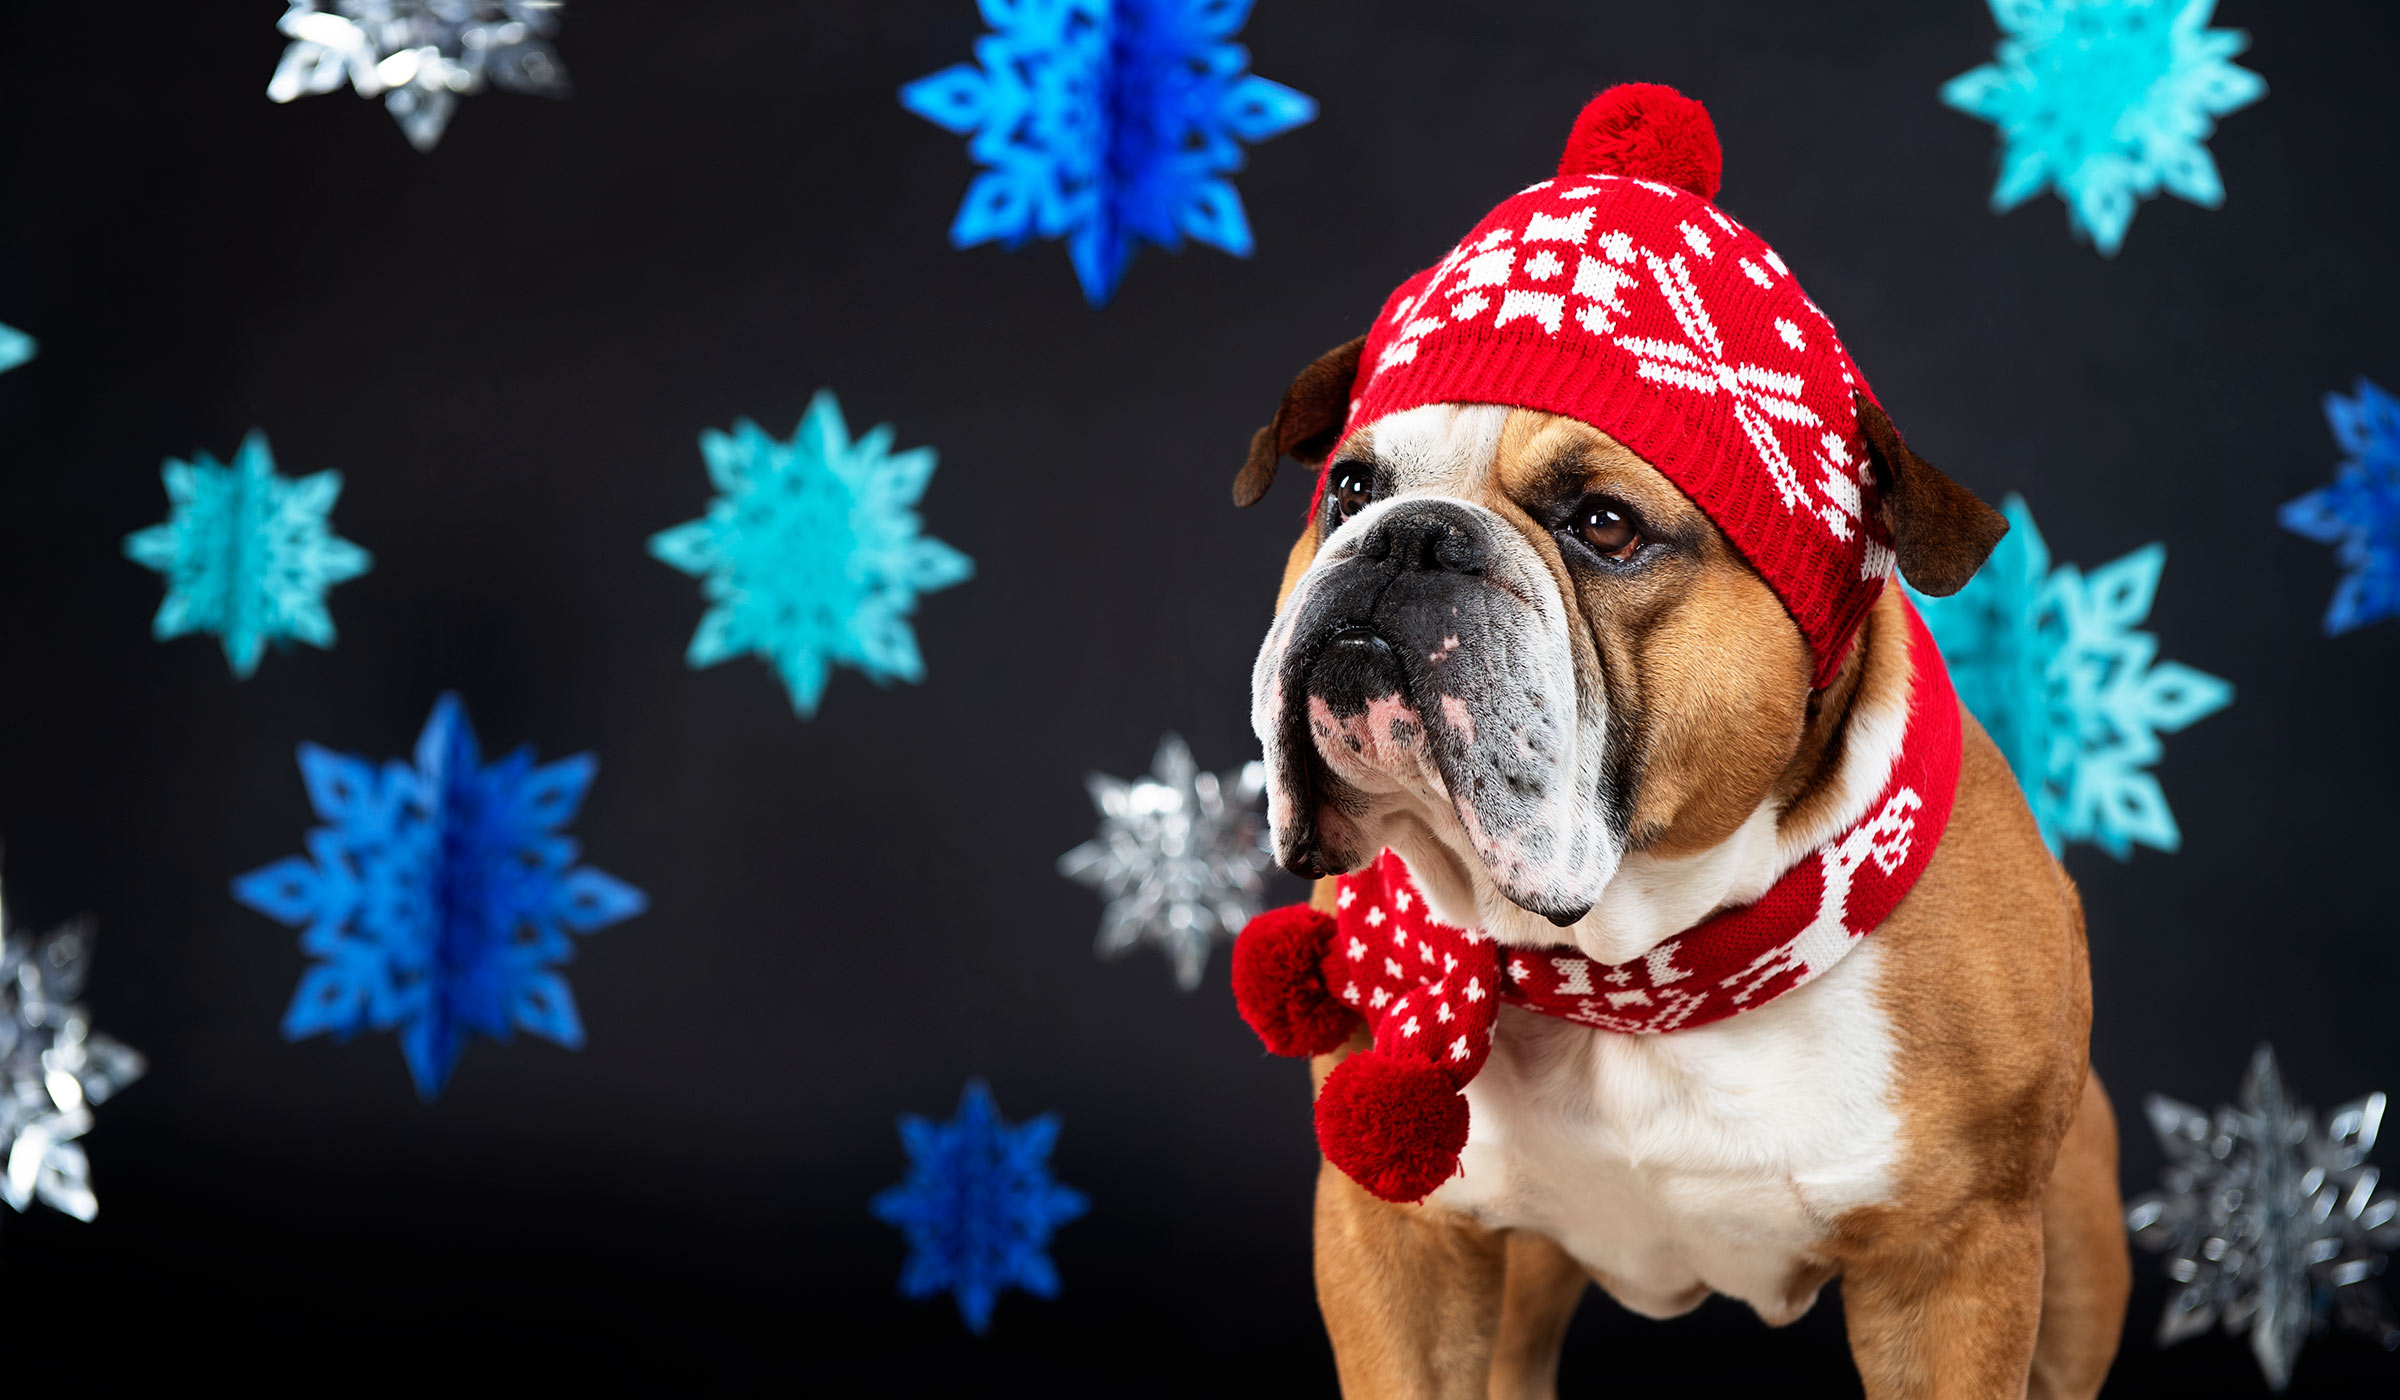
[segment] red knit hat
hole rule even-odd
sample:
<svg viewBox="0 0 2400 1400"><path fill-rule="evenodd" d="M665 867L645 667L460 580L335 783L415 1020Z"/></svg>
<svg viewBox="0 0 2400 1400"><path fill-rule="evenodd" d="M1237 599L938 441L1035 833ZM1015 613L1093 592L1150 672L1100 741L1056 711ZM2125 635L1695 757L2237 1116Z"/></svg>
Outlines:
<svg viewBox="0 0 2400 1400"><path fill-rule="evenodd" d="M1366 339L1345 434L1403 409L1439 402L1491 403L1568 415L1611 434L1676 484L1718 525L1785 603L1812 647L1820 686L1830 681L1894 565L1854 399L1871 392L1825 318L1767 243L1714 207L1723 157L1706 109L1666 86L1627 83L1597 95L1576 119L1556 176L1503 201L1442 260L1395 290Z"/></svg>

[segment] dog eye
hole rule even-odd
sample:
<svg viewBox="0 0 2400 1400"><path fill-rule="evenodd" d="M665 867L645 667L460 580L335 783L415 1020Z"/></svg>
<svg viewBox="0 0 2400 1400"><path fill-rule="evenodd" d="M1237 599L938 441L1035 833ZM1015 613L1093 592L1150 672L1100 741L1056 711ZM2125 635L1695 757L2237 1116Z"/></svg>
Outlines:
<svg viewBox="0 0 2400 1400"><path fill-rule="evenodd" d="M1575 530L1584 543L1603 556L1621 562L1635 556L1645 542L1637 520L1628 512L1611 502L1595 500L1579 507L1572 520Z"/></svg>
<svg viewBox="0 0 2400 1400"><path fill-rule="evenodd" d="M1337 528L1373 502L1372 470L1370 464L1359 462L1336 465L1329 487L1329 525Z"/></svg>

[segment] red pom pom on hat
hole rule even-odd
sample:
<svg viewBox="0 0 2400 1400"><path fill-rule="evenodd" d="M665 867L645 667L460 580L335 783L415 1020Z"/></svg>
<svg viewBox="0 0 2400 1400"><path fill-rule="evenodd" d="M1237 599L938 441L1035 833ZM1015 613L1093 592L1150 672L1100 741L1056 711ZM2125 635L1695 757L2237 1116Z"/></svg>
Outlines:
<svg viewBox="0 0 2400 1400"><path fill-rule="evenodd" d="M1316 1101L1315 1116L1319 1145L1328 1160L1370 1193L1386 1201L1405 1204L1421 1201L1457 1172L1470 1125L1468 1103L1443 1071L1428 1063L1370 1050L1347 1057L1330 1072Z"/></svg>
<svg viewBox="0 0 2400 1400"><path fill-rule="evenodd" d="M1712 120L1702 104L1665 85L1632 83L1612 86L1593 98L1576 118L1556 172L1561 178L1592 174L1621 175L1676 186L1712 202L1721 184L1722 152Z"/></svg>
<svg viewBox="0 0 2400 1400"><path fill-rule="evenodd" d="M1359 1017L1326 989L1321 965L1336 927L1334 917L1303 904L1269 910L1253 919L1235 941L1231 961L1231 978L1238 1011L1273 1055L1303 1057L1330 1052L1348 1041Z"/></svg>

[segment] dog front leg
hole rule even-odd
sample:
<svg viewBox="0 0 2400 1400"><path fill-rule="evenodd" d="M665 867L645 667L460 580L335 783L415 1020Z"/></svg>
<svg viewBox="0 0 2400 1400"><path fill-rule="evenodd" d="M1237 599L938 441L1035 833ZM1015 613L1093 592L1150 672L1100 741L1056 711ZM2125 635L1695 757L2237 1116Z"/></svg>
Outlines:
<svg viewBox="0 0 2400 1400"><path fill-rule="evenodd" d="M1422 1206L1396 1206L1374 1198L1329 1163L1321 1165L1315 1212L1315 1272L1320 1306L1334 1350L1343 1397L1354 1400L1485 1400L1505 1289L1506 1238L1455 1214Z"/></svg>
<svg viewBox="0 0 2400 1400"><path fill-rule="evenodd" d="M1536 1234L1514 1230L1507 1238L1506 1280L1489 1385L1489 1400L1558 1400L1557 1381L1564 1338L1591 1279L1582 1266L1553 1241Z"/></svg>
<svg viewBox="0 0 2400 1400"><path fill-rule="evenodd" d="M2044 1254L2039 1206L2004 1206L1988 1203L1972 1208L1967 1218L1929 1243L1921 1232L1914 1246L1854 1263L1843 1270L1842 1301L1852 1351L1869 1400L2016 1400L2026 1396L2042 1305Z"/></svg>

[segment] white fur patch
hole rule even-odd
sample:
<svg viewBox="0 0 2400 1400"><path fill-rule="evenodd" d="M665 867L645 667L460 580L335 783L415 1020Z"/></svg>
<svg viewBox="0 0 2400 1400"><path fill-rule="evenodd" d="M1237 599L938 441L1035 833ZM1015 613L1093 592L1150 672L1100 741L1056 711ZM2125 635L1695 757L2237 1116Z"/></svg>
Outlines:
<svg viewBox="0 0 2400 1400"><path fill-rule="evenodd" d="M1406 410L1379 420L1372 427L1375 455L1392 467L1399 489L1395 495L1436 491L1462 496L1481 483L1496 462L1500 440L1510 409L1494 405L1437 404ZM1361 521L1355 519L1326 543L1329 551L1338 546L1341 535L1357 529Z"/></svg>
<svg viewBox="0 0 2400 1400"><path fill-rule="evenodd" d="M1550 1237L1603 1279L1611 1294L1631 1310L1660 1318L1687 1311L1713 1290L1740 1299L1778 1326L1804 1313L1816 1294L1794 1287L1834 1223L1844 1212L1890 1199L1899 1151L1899 1120L1892 1102L1895 1038L1877 997L1882 950L1869 938L1806 991L1708 1026L1657 1036L1619 1035L1504 1006L1489 1063L1466 1090L1472 1119L1462 1172L1437 1191L1429 1203L1468 1214L1490 1229L1525 1228Z"/></svg>

